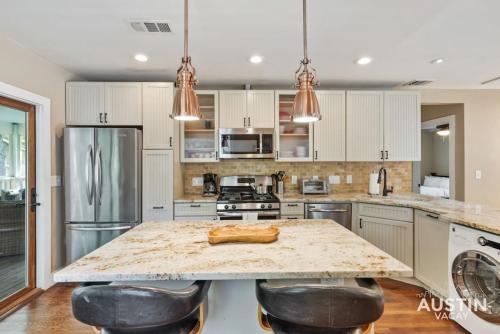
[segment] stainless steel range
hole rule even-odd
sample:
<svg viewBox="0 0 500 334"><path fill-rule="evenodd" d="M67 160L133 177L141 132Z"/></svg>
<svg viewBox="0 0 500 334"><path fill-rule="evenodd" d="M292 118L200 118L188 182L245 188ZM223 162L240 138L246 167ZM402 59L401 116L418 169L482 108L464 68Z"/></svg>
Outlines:
<svg viewBox="0 0 500 334"><path fill-rule="evenodd" d="M272 192L272 178L269 176L227 176L220 179L220 194L217 200L217 214L219 220L266 219L280 219L280 201Z"/></svg>

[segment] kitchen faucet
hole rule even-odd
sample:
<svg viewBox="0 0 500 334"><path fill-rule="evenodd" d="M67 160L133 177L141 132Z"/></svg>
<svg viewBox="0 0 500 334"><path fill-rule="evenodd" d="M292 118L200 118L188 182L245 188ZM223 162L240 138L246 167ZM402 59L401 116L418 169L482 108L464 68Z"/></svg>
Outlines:
<svg viewBox="0 0 500 334"><path fill-rule="evenodd" d="M381 183L382 173L382 171L384 176L383 191L383 196L387 196L388 194L393 192L393 187L390 187L390 189L387 188L387 172L385 168L383 167L381 167L379 171L379 173L377 183L379 184Z"/></svg>

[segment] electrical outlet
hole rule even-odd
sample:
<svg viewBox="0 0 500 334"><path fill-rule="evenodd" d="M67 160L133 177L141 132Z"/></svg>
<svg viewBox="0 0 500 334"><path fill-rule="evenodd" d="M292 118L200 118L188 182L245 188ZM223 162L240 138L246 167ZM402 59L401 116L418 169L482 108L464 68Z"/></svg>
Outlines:
<svg viewBox="0 0 500 334"><path fill-rule="evenodd" d="M192 186L202 186L203 184L203 178L201 177L193 177L192 180Z"/></svg>
<svg viewBox="0 0 500 334"><path fill-rule="evenodd" d="M348 184L352 184L352 175L347 175L346 179L346 183Z"/></svg>
<svg viewBox="0 0 500 334"><path fill-rule="evenodd" d="M475 173L475 177L478 181L479 180L482 178L482 171L480 170L476 170Z"/></svg>
<svg viewBox="0 0 500 334"><path fill-rule="evenodd" d="M297 183L297 177L296 175L292 175L291 178L291 183L292 185L296 185Z"/></svg>
<svg viewBox="0 0 500 334"><path fill-rule="evenodd" d="M339 184L341 183L340 176L338 175L334 175L333 180L333 184Z"/></svg>
<svg viewBox="0 0 500 334"><path fill-rule="evenodd" d="M335 175L330 175L328 179L329 180L329 184L334 184L335 182Z"/></svg>

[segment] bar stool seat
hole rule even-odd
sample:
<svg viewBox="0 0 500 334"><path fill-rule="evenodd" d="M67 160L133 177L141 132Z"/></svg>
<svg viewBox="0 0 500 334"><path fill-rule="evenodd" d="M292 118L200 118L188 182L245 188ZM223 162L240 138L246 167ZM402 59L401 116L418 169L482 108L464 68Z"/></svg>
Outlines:
<svg viewBox="0 0 500 334"><path fill-rule="evenodd" d="M363 329L367 327L382 316L384 305L383 291L373 279L354 279L358 286L342 286L318 284L272 284L264 280L258 280L256 286L256 293L259 304L267 313L262 320L268 324L275 334L297 334L301 333L314 334L347 334L362 333Z"/></svg>
<svg viewBox="0 0 500 334"><path fill-rule="evenodd" d="M186 334L194 332L202 320L200 309L203 302L207 295L211 281L196 281L191 285L183 289L175 290L152 287L146 287L130 285L110 285L79 287L74 290L72 296L72 307L75 318L86 324L101 328L101 334L119 334L126 333L149 334Z"/></svg>

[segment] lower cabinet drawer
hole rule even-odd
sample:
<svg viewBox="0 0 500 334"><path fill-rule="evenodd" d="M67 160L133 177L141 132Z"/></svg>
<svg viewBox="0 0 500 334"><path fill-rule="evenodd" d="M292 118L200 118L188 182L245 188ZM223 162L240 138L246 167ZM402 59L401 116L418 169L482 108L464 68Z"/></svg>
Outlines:
<svg viewBox="0 0 500 334"><path fill-rule="evenodd" d="M174 206L174 216L176 217L185 216L189 217L196 216L216 216L216 203L176 203Z"/></svg>
<svg viewBox="0 0 500 334"><path fill-rule="evenodd" d="M291 216L304 215L304 203L281 203L281 215L284 216Z"/></svg>
<svg viewBox="0 0 500 334"><path fill-rule="evenodd" d="M213 220L217 220L217 216L181 216L177 216L173 219L179 221L196 221Z"/></svg>
<svg viewBox="0 0 500 334"><path fill-rule="evenodd" d="M304 219L304 215L288 215L286 216L281 216L281 219L286 220L291 220Z"/></svg>

